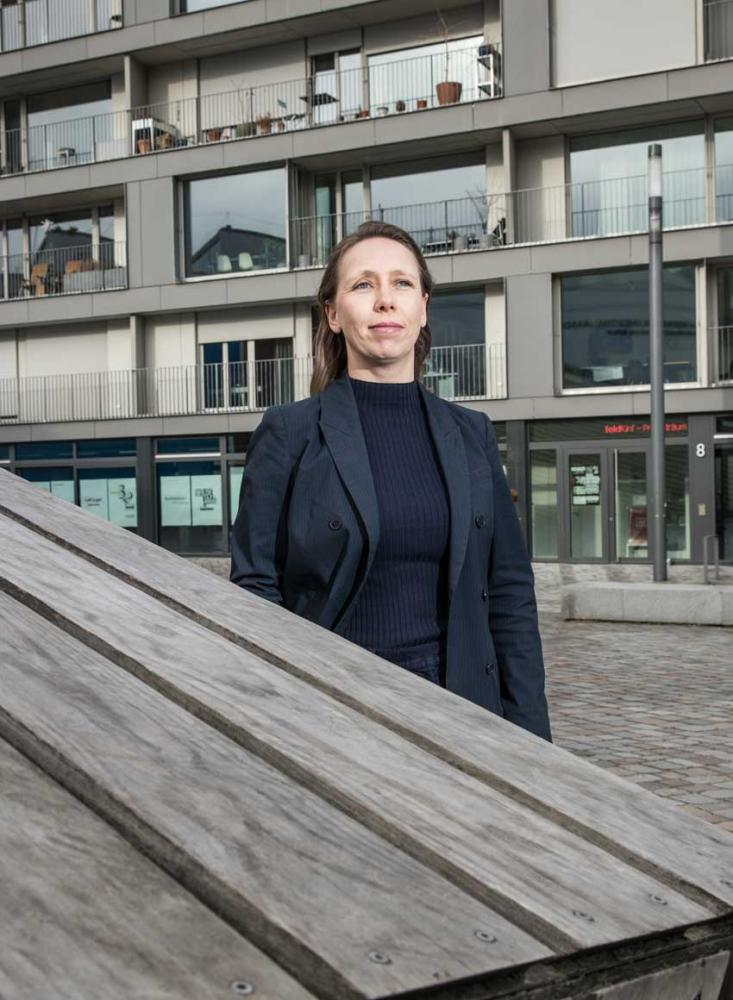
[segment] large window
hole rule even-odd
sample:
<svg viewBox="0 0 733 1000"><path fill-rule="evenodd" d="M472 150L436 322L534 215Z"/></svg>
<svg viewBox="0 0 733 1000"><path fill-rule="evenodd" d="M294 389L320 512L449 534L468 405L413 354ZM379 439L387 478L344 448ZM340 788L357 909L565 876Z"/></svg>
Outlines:
<svg viewBox="0 0 733 1000"><path fill-rule="evenodd" d="M28 97L28 170L43 170L58 166L92 162L115 154L114 144L123 141L122 136L115 138L110 81L63 89ZM128 148L120 144L116 155L124 155Z"/></svg>
<svg viewBox="0 0 733 1000"><path fill-rule="evenodd" d="M704 0L704 22L705 60L725 59L733 57L733 2L729 0Z"/></svg>
<svg viewBox="0 0 733 1000"><path fill-rule="evenodd" d="M487 227L486 180L483 154L478 152L456 161L427 161L375 167L371 173L371 217L398 225L410 233L426 254L454 249L456 238L461 237L466 246L478 244Z"/></svg>
<svg viewBox="0 0 733 1000"><path fill-rule="evenodd" d="M486 397L485 293L483 288L462 290L440 291L434 295L429 308L429 320L433 337L431 351L426 365L425 384L443 398Z"/></svg>
<svg viewBox="0 0 733 1000"><path fill-rule="evenodd" d="M368 60L369 78L369 102L372 113L377 115L402 110L408 111L437 104L436 85L445 81L456 82L461 86L455 100L475 100L483 96L479 86L479 64L477 58L477 49L483 42L483 37L479 35L382 53L370 56Z"/></svg>
<svg viewBox="0 0 733 1000"><path fill-rule="evenodd" d="M624 271L596 273L568 276L561 279L563 388L594 388L609 386L649 384L649 289L647 268ZM664 269L664 368L666 383L694 382L697 376L696 353L695 275L693 266L669 266Z"/></svg>
<svg viewBox="0 0 733 1000"><path fill-rule="evenodd" d="M645 230L647 226L648 198L647 181L649 143L661 143L664 175L664 227L700 224L705 222L705 175L703 122L691 122L614 132L572 139L570 147L571 203L572 236L592 236Z"/></svg>
<svg viewBox="0 0 733 1000"><path fill-rule="evenodd" d="M286 173L283 167L201 179L187 182L185 190L186 275L191 276L240 273L287 267L286 217Z"/></svg>
<svg viewBox="0 0 733 1000"><path fill-rule="evenodd" d="M715 121L715 181L716 203L716 221L723 222L733 221L733 117L727 117ZM733 2L729 5L733 8Z"/></svg>

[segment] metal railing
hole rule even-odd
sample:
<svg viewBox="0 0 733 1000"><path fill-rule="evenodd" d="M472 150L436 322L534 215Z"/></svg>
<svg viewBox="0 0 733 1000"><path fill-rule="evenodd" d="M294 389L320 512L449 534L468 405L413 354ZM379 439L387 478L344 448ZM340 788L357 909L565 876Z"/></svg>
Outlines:
<svg viewBox="0 0 733 1000"><path fill-rule="evenodd" d="M18 3L3 5L0 9L0 51L10 51L104 31L113 30L123 26L122 0L22 0Z"/></svg>
<svg viewBox="0 0 733 1000"><path fill-rule="evenodd" d="M733 0L705 0L704 13L705 61L724 59L733 57Z"/></svg>
<svg viewBox="0 0 733 1000"><path fill-rule="evenodd" d="M225 364L211 364L0 379L0 424L37 423L182 415L239 411L253 412L309 396L313 357L287 357ZM503 344L433 347L427 362L424 383L429 389L445 399L503 398L507 395Z"/></svg>
<svg viewBox="0 0 733 1000"><path fill-rule="evenodd" d="M38 250L32 253L10 255L0 258L2 264L0 298L12 299L91 292L127 288L126 242L111 242L90 243Z"/></svg>
<svg viewBox="0 0 733 1000"><path fill-rule="evenodd" d="M449 51L448 69L452 81L444 81L446 58L444 52L340 71L162 103L153 103L118 112L5 131L2 168L5 173L30 172L181 148L311 128L486 99L501 96L499 45L492 45L490 55L479 55L476 46Z"/></svg>
<svg viewBox="0 0 733 1000"><path fill-rule="evenodd" d="M714 366L715 380L720 383L733 383L733 325L711 327L711 340L714 353Z"/></svg>

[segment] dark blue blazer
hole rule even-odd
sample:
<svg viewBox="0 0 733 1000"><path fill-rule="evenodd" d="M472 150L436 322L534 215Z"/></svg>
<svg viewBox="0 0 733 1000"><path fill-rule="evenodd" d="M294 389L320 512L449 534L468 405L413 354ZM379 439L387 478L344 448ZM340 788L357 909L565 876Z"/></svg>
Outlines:
<svg viewBox="0 0 733 1000"><path fill-rule="evenodd" d="M231 542L231 580L244 588L339 634L369 571L379 536L378 505L356 402L346 370L321 393L301 401L269 408L251 438ZM493 428L486 414L442 400L418 382L449 495L450 514L446 688L549 740L550 728L544 690L544 671L531 565L503 470Z"/></svg>

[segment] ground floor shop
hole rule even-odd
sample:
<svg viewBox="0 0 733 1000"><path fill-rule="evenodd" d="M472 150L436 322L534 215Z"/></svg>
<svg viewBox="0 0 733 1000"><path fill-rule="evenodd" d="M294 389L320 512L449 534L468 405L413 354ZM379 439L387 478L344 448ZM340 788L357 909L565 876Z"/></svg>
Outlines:
<svg viewBox="0 0 733 1000"><path fill-rule="evenodd" d="M249 433L206 436L31 442L0 445L0 465L82 508L184 555L226 555L229 547L229 535L237 508ZM651 445L648 417L568 420L496 422L501 455L533 559L584 562L650 561L647 518ZM721 560L733 563L733 414L694 415L669 417L666 422L666 532L668 557L677 562L702 562L705 545L711 555L717 542Z"/></svg>

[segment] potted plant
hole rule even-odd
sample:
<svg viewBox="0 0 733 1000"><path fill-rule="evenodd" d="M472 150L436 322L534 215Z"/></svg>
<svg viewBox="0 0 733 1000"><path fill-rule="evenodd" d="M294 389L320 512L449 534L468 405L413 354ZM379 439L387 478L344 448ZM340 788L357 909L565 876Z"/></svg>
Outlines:
<svg viewBox="0 0 733 1000"><path fill-rule="evenodd" d="M420 109L426 109L428 105L428 103L427 99L421 98L417 100L417 108Z"/></svg>
<svg viewBox="0 0 733 1000"><path fill-rule="evenodd" d="M269 134L272 130L272 119L268 112L265 114L257 117L256 121L258 128L260 134Z"/></svg>
<svg viewBox="0 0 733 1000"><path fill-rule="evenodd" d="M237 138L242 138L256 135L257 131L257 127L255 121L244 121L237 125L235 129L235 134Z"/></svg>
<svg viewBox="0 0 733 1000"><path fill-rule="evenodd" d="M222 129L218 127L214 127L206 130L205 134L207 142L215 142L219 141L221 137Z"/></svg>
<svg viewBox="0 0 733 1000"><path fill-rule="evenodd" d="M137 149L138 153L142 154L151 152L152 148L152 143L149 137L137 138Z"/></svg>
<svg viewBox="0 0 733 1000"><path fill-rule="evenodd" d="M462 83L458 81L452 81L448 80L449 64L448 35L448 29L440 11L436 6L436 12L442 27L445 47L445 80L436 84L436 92L439 105L446 105L456 103L460 100L462 89Z"/></svg>
<svg viewBox="0 0 733 1000"><path fill-rule="evenodd" d="M396 100L395 107L397 112L404 112L406 109L406 102L403 100Z"/></svg>
<svg viewBox="0 0 733 1000"><path fill-rule="evenodd" d="M370 114L369 109L360 109L357 113L357 118L366 118L370 116Z"/></svg>

